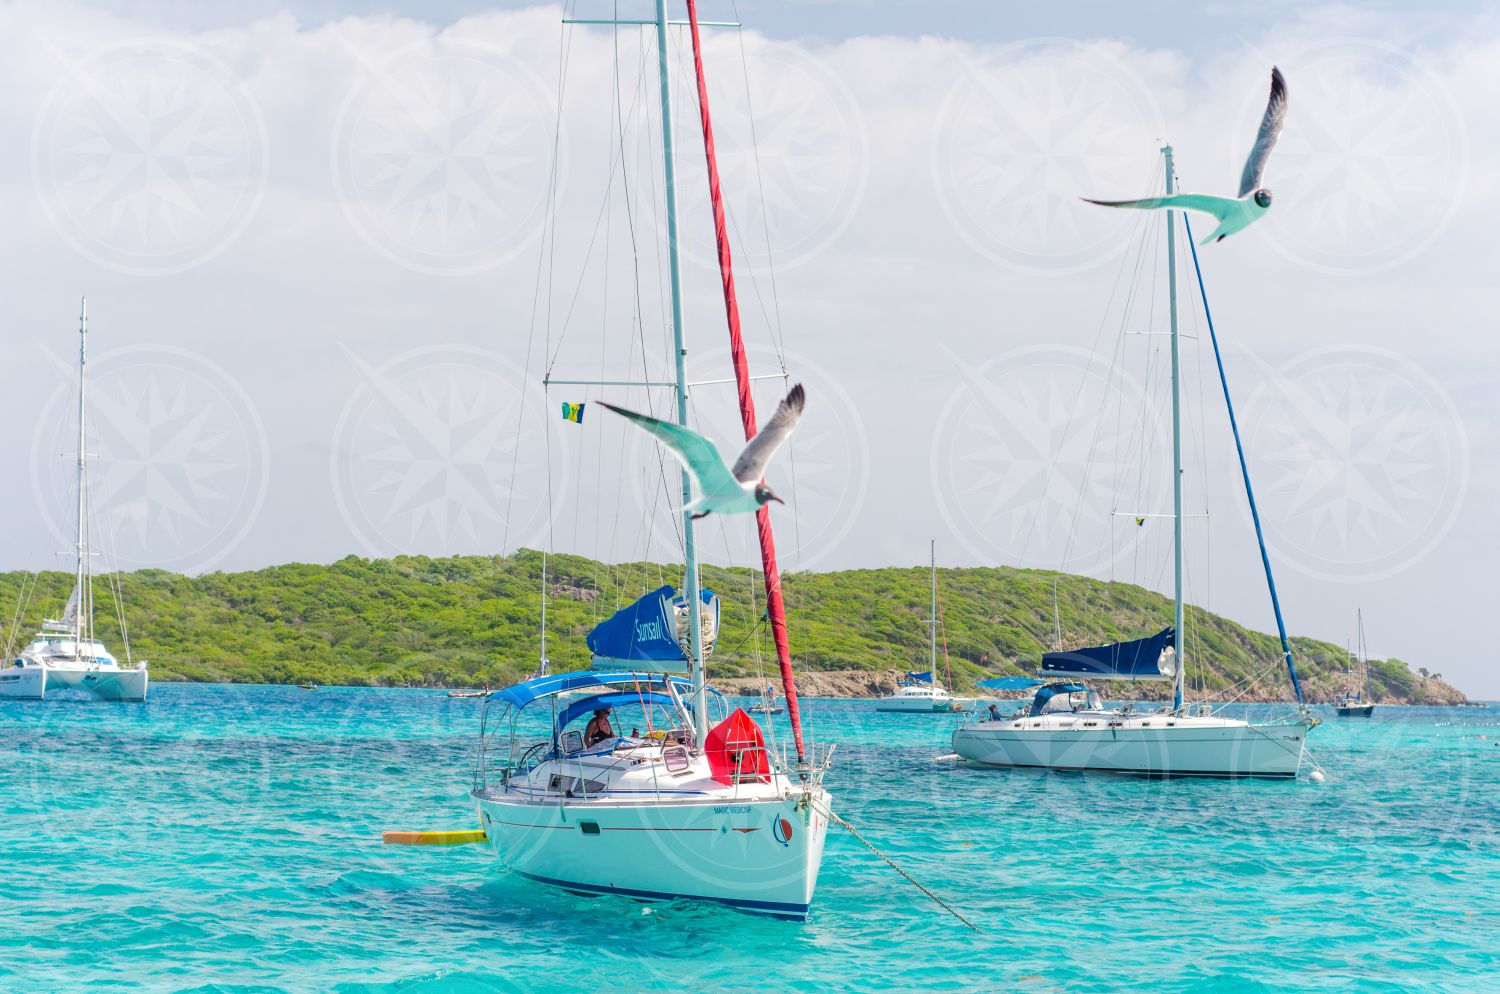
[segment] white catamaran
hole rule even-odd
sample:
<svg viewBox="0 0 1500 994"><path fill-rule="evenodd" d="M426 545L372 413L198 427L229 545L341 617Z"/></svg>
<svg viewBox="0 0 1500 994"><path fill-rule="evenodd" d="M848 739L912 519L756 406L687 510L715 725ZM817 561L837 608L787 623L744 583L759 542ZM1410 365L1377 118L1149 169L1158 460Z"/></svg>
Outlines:
<svg viewBox="0 0 1500 994"><path fill-rule="evenodd" d="M1028 707L1013 715L966 725L953 732L952 749L961 759L979 765L1111 772L1159 777L1229 777L1292 778L1300 769L1307 732L1318 723L1305 706L1286 634L1236 422L1189 225L1184 221L1231 425L1240 455L1240 464L1280 635L1283 656L1298 702L1298 711L1286 720L1258 724L1225 716L1208 704L1188 705L1183 701L1185 668L1180 638L1184 620L1182 410L1174 211L1167 211L1166 242L1171 359L1174 603L1174 623L1152 636L1119 643L1043 654L1040 685ZM1157 708L1108 708L1081 680L1174 680L1173 704ZM1162 148L1166 194L1175 192L1171 145ZM1000 678L980 686L1014 686L1015 678Z"/></svg>
<svg viewBox="0 0 1500 994"><path fill-rule="evenodd" d="M935 558L935 539L931 545L931 598L929 670L925 672L917 671L907 672L899 682L893 694L879 700L877 710L882 712L899 713L949 713L962 710L973 704L972 700L955 699L939 679L937 662L938 656L937 648L939 617L937 598L937 578Z"/></svg>
<svg viewBox="0 0 1500 994"><path fill-rule="evenodd" d="M573 891L650 899L689 898L783 918L804 919L813 899L831 810L822 783L829 757L817 763L804 747L768 511L757 514L770 620L781 666L784 698L796 746L795 760L776 755L756 722L738 708L716 721L709 711L723 700L708 687L705 660L717 638L718 599L700 586L693 516L680 515L685 578L680 592L666 585L618 612L590 632L591 670L542 675L497 692L486 703L472 797L489 845L509 871ZM657 0L654 21L586 22L654 26L658 66L677 422L689 423L674 171L668 31L667 0ZM729 262L729 249L712 143L695 5L688 8L730 336L746 437L755 435L754 411ZM612 725L620 709L639 709L640 726ZM692 503L691 480L683 473L683 505Z"/></svg>
<svg viewBox="0 0 1500 994"><path fill-rule="evenodd" d="M90 516L89 512L87 458L87 307L84 301L80 317L76 502L75 583L60 618L44 620L41 630L12 663L0 671L0 697L41 700L50 692L69 690L84 691L102 700L145 701L149 682L146 660L130 662L128 641L125 637L127 664L124 668L95 636Z"/></svg>

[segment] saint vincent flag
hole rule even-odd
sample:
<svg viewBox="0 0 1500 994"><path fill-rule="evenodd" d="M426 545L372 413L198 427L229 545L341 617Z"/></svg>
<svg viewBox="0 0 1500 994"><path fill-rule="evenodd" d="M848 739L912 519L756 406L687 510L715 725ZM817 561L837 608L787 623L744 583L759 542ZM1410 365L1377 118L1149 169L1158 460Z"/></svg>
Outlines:
<svg viewBox="0 0 1500 994"><path fill-rule="evenodd" d="M583 419L585 403L574 403L563 402L561 405L563 419L574 423L581 424Z"/></svg>

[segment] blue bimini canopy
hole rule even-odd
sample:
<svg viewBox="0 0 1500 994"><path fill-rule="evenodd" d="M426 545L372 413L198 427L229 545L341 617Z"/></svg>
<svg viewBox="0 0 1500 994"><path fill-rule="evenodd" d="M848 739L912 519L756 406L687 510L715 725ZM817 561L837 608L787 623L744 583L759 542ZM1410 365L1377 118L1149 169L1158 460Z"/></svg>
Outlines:
<svg viewBox="0 0 1500 994"><path fill-rule="evenodd" d="M1081 684L1071 683L1059 683L1045 685L1037 691L1029 711L1029 716L1036 716L1041 714L1046 704L1055 696L1080 692L1087 692L1087 688Z"/></svg>
<svg viewBox="0 0 1500 994"><path fill-rule="evenodd" d="M1061 652L1048 652L1043 655L1040 675L1045 678L1060 677L1141 680L1165 680L1175 677L1175 631L1171 625L1152 637Z"/></svg>
<svg viewBox="0 0 1500 994"><path fill-rule="evenodd" d="M492 693L487 700L504 702L520 709L539 699L582 688L628 686L645 692L662 688L662 678L650 678L638 673L613 671L607 672L589 670L555 674L522 682ZM692 687L687 680L673 679L672 684L680 694L688 694Z"/></svg>
<svg viewBox="0 0 1500 994"><path fill-rule="evenodd" d="M932 679L932 675L930 671L923 671L919 672L906 672L903 683L919 683L923 684L930 683Z"/></svg>
<svg viewBox="0 0 1500 994"><path fill-rule="evenodd" d="M1041 682L1035 678L1020 676L1004 676L980 681L975 685L980 688L1004 690L1026 690L1036 686Z"/></svg>
<svg viewBox="0 0 1500 994"><path fill-rule="evenodd" d="M665 693L644 691L638 692L632 691L617 691L594 695L569 702L557 717L556 728L560 732L572 721L581 715L605 708L615 709L631 705L641 705L645 707L660 706L670 710L674 709L673 699ZM684 704L691 708L691 703L685 700Z"/></svg>
<svg viewBox="0 0 1500 994"><path fill-rule="evenodd" d="M679 641L674 602L678 597L672 586L664 586L641 598L598 625L586 637L595 668L623 668L656 672L687 672L688 659ZM713 629L717 632L718 600L711 590L700 590L701 601L712 614Z"/></svg>

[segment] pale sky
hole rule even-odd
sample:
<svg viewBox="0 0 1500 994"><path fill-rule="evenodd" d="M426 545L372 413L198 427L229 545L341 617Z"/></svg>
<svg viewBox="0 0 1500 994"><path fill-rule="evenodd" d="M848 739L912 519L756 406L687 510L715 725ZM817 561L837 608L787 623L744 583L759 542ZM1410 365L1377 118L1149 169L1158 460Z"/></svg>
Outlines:
<svg viewBox="0 0 1500 994"><path fill-rule="evenodd" d="M1500 698L1500 674L1482 651L1500 501L1494 397L1500 378L1493 227L1500 175L1492 108L1500 91L1500 25L1486 4L1442 8L1060 4L723 3L705 0L702 17L745 24L707 32L708 73L747 335L758 374L788 370L809 388L807 420L768 478L791 502L776 513L785 569L824 569L923 563L934 535L941 564L1059 567L1167 588L1166 555L1166 504L1160 221L1077 201L1152 193L1168 138L1186 188L1233 194L1275 63L1289 80L1289 123L1267 171L1274 209L1254 228L1201 252L1290 630L1344 643L1362 606L1372 651L1440 672L1474 696ZM605 399L663 411L662 391L564 387L539 380L664 378L660 147L654 66L640 30L562 29L559 6L260 3L12 4L0 8L0 191L7 221L0 278L8 402L0 439L13 470L0 502L8 527L0 568L55 568L70 525L70 412L79 295L90 296L96 509L110 564L197 572L361 555L487 553L542 546L613 560L679 556L655 450L596 405L579 426L561 421L560 403ZM1273 624L1200 314L1184 280L1191 599L1264 631ZM689 63L673 32L690 376L697 381L730 376ZM692 395L698 425L731 447L737 423L732 390L706 384ZM708 560L751 564L752 527L742 518L702 529ZM756 387L764 415L786 384L772 377ZM576 16L610 17L611 5L582 3Z"/></svg>

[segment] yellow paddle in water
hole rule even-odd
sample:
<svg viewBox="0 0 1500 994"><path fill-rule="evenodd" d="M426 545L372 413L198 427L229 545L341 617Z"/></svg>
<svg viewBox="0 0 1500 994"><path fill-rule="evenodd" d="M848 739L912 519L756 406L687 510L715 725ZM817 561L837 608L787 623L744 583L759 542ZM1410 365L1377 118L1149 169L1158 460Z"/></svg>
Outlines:
<svg viewBox="0 0 1500 994"><path fill-rule="evenodd" d="M418 846L446 846L485 842L487 837L483 829L470 830L400 831L388 831L383 834L383 844Z"/></svg>

